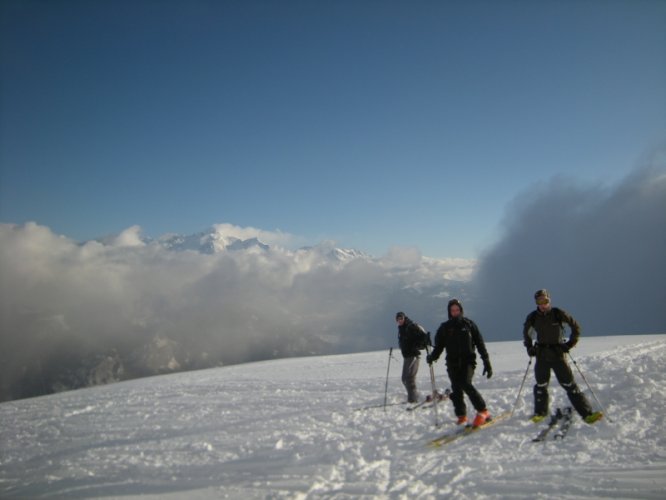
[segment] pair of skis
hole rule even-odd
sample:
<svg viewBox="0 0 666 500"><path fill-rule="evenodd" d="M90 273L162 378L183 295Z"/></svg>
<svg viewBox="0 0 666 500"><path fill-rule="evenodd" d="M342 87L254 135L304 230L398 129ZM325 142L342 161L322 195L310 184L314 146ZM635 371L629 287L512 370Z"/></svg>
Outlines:
<svg viewBox="0 0 666 500"><path fill-rule="evenodd" d="M436 403L444 401L450 397L451 391L447 388L443 394L437 392L437 401L434 401L431 396L423 401L416 404L412 406L406 408L407 411L412 411L421 408L428 408L432 407Z"/></svg>
<svg viewBox="0 0 666 500"><path fill-rule="evenodd" d="M353 411L363 411L367 410L384 408L388 407L397 406L405 406L409 403L406 401L400 401L402 402L397 402L381 404L374 404L356 408L353 409Z"/></svg>
<svg viewBox="0 0 666 500"><path fill-rule="evenodd" d="M573 411L571 407L562 408L558 408L551 417L546 427L540 431L532 441L535 442L542 442L547 440L552 431L553 440L560 440L564 439L568 432L573 420ZM511 411L506 411L496 416L480 426L476 427L468 426L464 426L436 437L428 442L428 446L434 448L438 448L479 431L495 425L507 419L511 416Z"/></svg>
<svg viewBox="0 0 666 500"><path fill-rule="evenodd" d="M571 407L567 407L565 408L558 408L551 416L547 426L540 431L532 440L534 442L543 442L547 440L551 432L554 431L553 440L562 440L567 434L573 419L573 412Z"/></svg>
<svg viewBox="0 0 666 500"><path fill-rule="evenodd" d="M461 426L454 430L443 434L429 441L427 446L434 448L438 448L464 437L495 425L509 418L511 415L511 411L506 411L493 417L480 426L474 427L470 425L465 426Z"/></svg>
<svg viewBox="0 0 666 500"><path fill-rule="evenodd" d="M355 408L354 411L363 411L373 409L396 406L407 406L405 409L408 411L413 411L422 408L430 408L434 403L433 399L429 395L429 397L418 403L409 406L407 401L396 402L383 404L376 404ZM447 388L443 394L438 393L438 397L437 402L441 402L449 399L451 391Z"/></svg>

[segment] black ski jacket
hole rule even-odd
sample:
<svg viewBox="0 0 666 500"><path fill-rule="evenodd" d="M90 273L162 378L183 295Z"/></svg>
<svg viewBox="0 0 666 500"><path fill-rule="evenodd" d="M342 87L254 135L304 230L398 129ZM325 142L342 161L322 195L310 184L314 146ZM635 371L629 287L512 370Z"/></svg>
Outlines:
<svg viewBox="0 0 666 500"><path fill-rule="evenodd" d="M420 355L420 351L426 347L428 340L426 331L419 325L411 320L407 317L406 317L403 325L398 327L398 340L400 349L402 353L403 357L416 357Z"/></svg>
<svg viewBox="0 0 666 500"><path fill-rule="evenodd" d="M475 347L483 361L489 361L489 356L484 341L476 324L470 319L463 317L449 319L449 320L441 324L437 331L435 338L435 346L431 355L432 362L437 360L445 349L446 351L446 361L447 367L454 368L461 367L467 365L476 366L476 358Z"/></svg>

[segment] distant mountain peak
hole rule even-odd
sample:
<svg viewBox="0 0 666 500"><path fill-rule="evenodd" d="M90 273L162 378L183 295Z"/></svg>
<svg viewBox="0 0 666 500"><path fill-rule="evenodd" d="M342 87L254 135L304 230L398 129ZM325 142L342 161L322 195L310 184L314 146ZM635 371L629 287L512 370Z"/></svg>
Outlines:
<svg viewBox="0 0 666 500"><path fill-rule="evenodd" d="M243 240L233 236L229 236L224 234L216 228L211 228L210 230L189 235L169 234L158 239L158 243L164 248L175 251L183 251L190 250L205 254L214 254L226 251L233 251L255 249L263 251L269 250L269 246L263 243L256 237Z"/></svg>
<svg viewBox="0 0 666 500"><path fill-rule="evenodd" d="M157 240L158 244L167 250L180 251L188 250L210 255L228 251L268 251L272 248L256 237L244 239L228 235L217 225L208 230L190 235L168 234L161 237ZM303 247L296 251L315 254L329 261L340 263L345 263L355 259L371 259L372 257L359 250L339 248L331 241L325 241L316 245Z"/></svg>

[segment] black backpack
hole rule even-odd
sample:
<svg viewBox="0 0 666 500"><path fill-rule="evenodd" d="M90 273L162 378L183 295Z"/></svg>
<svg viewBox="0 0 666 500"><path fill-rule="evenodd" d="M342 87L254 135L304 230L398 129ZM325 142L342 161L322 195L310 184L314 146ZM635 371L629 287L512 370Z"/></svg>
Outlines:
<svg viewBox="0 0 666 500"><path fill-rule="evenodd" d="M422 326L417 324L417 326L420 332L417 338L416 345L419 350L423 350L432 345L430 336L430 332L426 332Z"/></svg>

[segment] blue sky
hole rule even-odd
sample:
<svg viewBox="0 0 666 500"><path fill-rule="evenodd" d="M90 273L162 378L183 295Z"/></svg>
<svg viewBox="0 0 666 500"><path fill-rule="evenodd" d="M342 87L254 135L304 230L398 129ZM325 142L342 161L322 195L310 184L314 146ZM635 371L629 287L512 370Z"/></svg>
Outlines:
<svg viewBox="0 0 666 500"><path fill-rule="evenodd" d="M584 184L609 183L625 177L666 139L666 1L621 1L390 2L373 1L56 1L4 0L0 5L0 222L21 223L33 220L73 239L83 240L118 232L137 223L153 238L168 232L192 233L222 222L290 233L314 243L327 238L381 256L393 245L418 246L425 256L473 258L496 240L506 207L529 187L563 178Z"/></svg>

